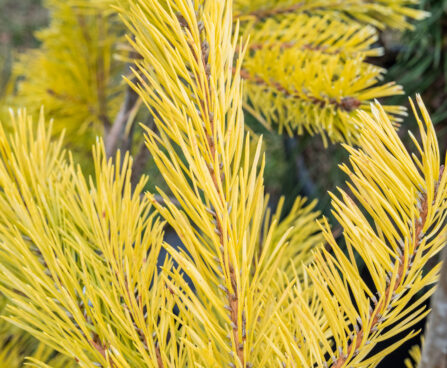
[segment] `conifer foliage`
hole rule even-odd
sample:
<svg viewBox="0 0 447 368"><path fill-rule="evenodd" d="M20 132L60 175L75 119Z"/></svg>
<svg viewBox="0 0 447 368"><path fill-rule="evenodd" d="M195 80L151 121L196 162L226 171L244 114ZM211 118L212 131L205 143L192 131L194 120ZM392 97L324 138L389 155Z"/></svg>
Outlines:
<svg viewBox="0 0 447 368"><path fill-rule="evenodd" d="M9 302L3 317L61 355L36 354L28 361L38 368L64 364L83 367L131 368L136 367L376 367L386 355L419 332L410 329L428 313L422 305L432 293L441 265L425 271L424 266L446 245L447 187L446 158L439 150L433 126L420 98L412 109L419 122L420 141L413 137L414 150L407 150L398 136L390 108L365 104L368 99L396 92L393 86L371 87L379 72L360 59L379 52L370 48L376 30L360 22L407 28L406 18L421 15L407 7L407 1L349 1L344 9L334 1L275 2L278 8L268 10L266 2L235 2L223 0L139 0L116 3L114 8L126 28L128 45L138 55L127 81L154 118L155 129L146 128L145 145L170 191L145 192L146 175L132 185L132 157L124 152L108 158L101 138L93 147L94 174L88 177L65 149L62 136L55 140L53 128L42 112L36 125L24 109L10 115L11 134L0 128L0 287ZM328 221L314 210L315 204L299 197L286 217L281 215L281 205L272 216L263 184L264 157L262 139L249 134L245 128L243 107L248 102L269 109L267 102L282 112L281 99L287 98L312 131L325 132L332 139L350 141L350 126L355 127L355 145L346 145L351 162L341 168L349 175L348 190L333 194L333 212L343 230L343 241L335 239ZM311 86L290 97L287 91L266 92L263 83L272 83L271 73L295 66L291 80L310 78L298 84L312 83L309 73L299 69L303 64L315 70L338 93L348 80L364 83L356 97L351 94L321 103L313 98ZM178 248L164 240L163 229L168 223L177 233L185 248ZM309 27L292 47L287 46L295 36L289 30L295 18ZM246 77L253 68L265 68L264 78L258 73L253 81ZM331 27L347 27L342 38L331 35ZM313 8L317 15L326 7L333 17L307 15ZM363 266L373 282L368 284L359 274ZM381 345L399 334L397 343ZM295 15L299 4L307 12ZM164 260L158 259L162 250L168 254ZM301 57L302 64L288 65ZM255 35L246 43L245 34Z"/></svg>
<svg viewBox="0 0 447 368"><path fill-rule="evenodd" d="M14 67L15 77L20 79L15 105L26 106L30 112L37 115L43 104L47 113L55 119L53 131L56 136L65 130L68 138L78 150L83 145L89 149L95 136L110 128L113 118L118 110L123 90L120 76L122 63L113 56L122 38L123 29L114 12L106 8L89 8L73 6L69 1L47 0L47 6L51 12L50 26L38 32L36 36L42 44L40 48L29 51L21 55Z"/></svg>
<svg viewBox="0 0 447 368"><path fill-rule="evenodd" d="M266 126L290 134L307 132L321 134L324 140L356 142L360 128L352 121L359 110L369 111L370 104L374 99L403 93L401 87L393 83L381 83L385 70L372 64L366 59L381 55L382 49L377 47L378 29L384 28L407 29L412 27L409 21L427 16L425 12L411 8L414 0L346 0L308 0L304 1L288 0L235 0L233 12L233 23L239 22L240 28L248 44L243 64L239 72L245 81L244 96L244 108ZM132 0L45 0L53 16L49 27L38 34L42 47L24 55L15 68L17 78L21 80L15 103L20 106L25 104L29 110L39 111L43 102L55 120L55 134L64 128L71 134L67 138L76 143L75 147L92 145L94 136L109 131L121 99L126 85L120 82L120 74L128 75L123 61L128 61L129 46L123 40L124 28L112 6L128 7ZM385 106L386 111L391 113L397 123L405 112L400 106Z"/></svg>

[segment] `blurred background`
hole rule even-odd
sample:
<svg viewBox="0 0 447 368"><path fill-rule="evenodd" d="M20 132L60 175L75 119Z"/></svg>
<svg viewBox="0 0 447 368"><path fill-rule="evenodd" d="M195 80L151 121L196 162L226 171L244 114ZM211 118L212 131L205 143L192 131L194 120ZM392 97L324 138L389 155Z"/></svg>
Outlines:
<svg viewBox="0 0 447 368"><path fill-rule="evenodd" d="M0 93L5 93L4 88L11 71L11 67L12 55L25 49L38 46L37 40L34 36L34 31L47 24L48 16L46 9L42 5L40 0L0 0L0 87Z"/></svg>
<svg viewBox="0 0 447 368"><path fill-rule="evenodd" d="M439 141L444 153L447 145L447 0L420 0L420 8L431 12L431 17L415 23L415 30L410 32L383 31L380 36L379 43L385 50L384 56L371 59L370 62L388 69L385 78L390 81L395 81L403 86L406 95L387 99L387 103L403 105L409 107L408 96L414 97L416 93L421 93L436 126ZM255 121L252 117L247 116L248 125L258 133L263 133L267 151L266 186L273 199L287 193L286 208L292 205L292 199L297 195L304 195L311 198L318 198L320 211L330 217L328 191L344 185L345 177L338 167L339 163L346 162L347 156L341 144L333 144L325 147L320 137L301 136L292 138L264 130ZM48 23L48 15L40 0L0 0L0 97L8 93L8 81L11 75L12 61L25 50L39 46L34 32ZM409 348L419 341L410 341L382 363L381 367L404 367L403 361L408 355ZM400 131L402 138L409 144L407 130L416 130L417 125L410 112ZM416 327L423 328L423 322ZM335 224L334 231L338 232Z"/></svg>

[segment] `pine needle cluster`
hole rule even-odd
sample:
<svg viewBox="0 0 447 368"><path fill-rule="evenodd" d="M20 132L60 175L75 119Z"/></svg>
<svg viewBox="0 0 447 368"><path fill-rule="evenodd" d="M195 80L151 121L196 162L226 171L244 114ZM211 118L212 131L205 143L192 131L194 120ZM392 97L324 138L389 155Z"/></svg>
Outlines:
<svg viewBox="0 0 447 368"><path fill-rule="evenodd" d="M40 108L44 105L48 115L54 118L53 132L56 136L65 130L73 148L78 150L84 145L84 149L89 149L96 135L102 135L105 129L110 129L122 97L124 85L121 81L122 61L117 60L115 56L123 38L123 29L115 13L105 7L94 7L76 6L74 1L47 0L46 5L51 15L49 27L37 32L36 36L42 46L20 55L18 60L14 65L14 78L18 79L17 92L13 104L17 106L27 106L29 112L35 116L39 115Z"/></svg>
<svg viewBox="0 0 447 368"><path fill-rule="evenodd" d="M251 37L241 76L247 80L246 93L247 109L267 126L278 125L279 131L285 130L290 134L307 132L322 134L323 140L355 142L361 129L353 122L358 110L369 111L370 101L387 96L402 94L402 88L393 82L381 84L385 70L370 63L371 57L380 56L382 51L377 45L378 29L385 26L401 29L409 28L408 17L418 19L424 17L425 13L407 7L408 1L388 1L372 2L359 0L339 2L329 0L296 2L292 1L241 1L236 2L236 16ZM394 115L396 123L405 112L398 106L385 106L385 110Z"/></svg>
<svg viewBox="0 0 447 368"><path fill-rule="evenodd" d="M127 44L137 56L126 82L154 117L154 128L145 127L145 144L169 190L144 191L148 178L144 175L135 183L132 179L132 158L128 152L108 156L101 138L93 145L93 175L86 175L63 143L60 127L66 124L69 135L74 123L48 122L41 111L37 125L24 109L12 114L7 128L0 126L0 290L7 299L3 319L36 337L49 352L38 349L30 363L39 368L63 365L117 368L164 367L376 367L386 355L419 333L411 328L428 314L423 304L434 291L441 264L426 270L424 266L440 252L447 240L447 157L440 152L433 125L420 97L412 108L419 125L420 141L410 134L415 147L411 152L403 145L390 112L399 110L365 101L397 91L395 86L374 87L379 71L361 58L379 54L372 46L376 30L363 22L408 28L406 17L418 18L422 14L407 7L408 1L350 1L342 8L337 1L305 1L294 5L304 9L302 14L274 10L274 17L266 19L267 1L237 2L222 0L139 0L121 2L112 8L128 31ZM348 177L348 189L333 194L332 210L342 229L342 239L336 240L327 219L315 210L315 203L298 197L291 211L283 216L281 203L273 213L263 183L265 160L261 138L249 133L244 124L244 103L265 117L271 112L266 100L280 112L284 98L291 102L286 107L314 125L278 118L285 129L294 129L292 121L309 130L326 134L330 139L346 141L351 161L341 167ZM101 118L98 94L91 99L99 109L87 114L89 104L65 104L54 112L83 122L83 116ZM266 92L261 83L272 83L273 77L306 86L290 97L287 91ZM169 224L184 245L179 248L165 239L164 230ZM294 6L291 1L276 1L279 10ZM317 90L320 98L333 98L333 104L315 102ZM334 106L353 106L342 115ZM300 32L302 36L290 47L284 47ZM331 33L336 25L344 31L340 35ZM296 19L307 27L296 29ZM371 282L360 276L363 268ZM55 101L48 101L50 114ZM317 19L306 13L315 10ZM108 2L98 2L98 10ZM254 34L247 42L246 32Z"/></svg>
<svg viewBox="0 0 447 368"><path fill-rule="evenodd" d="M375 1L351 0L342 2L333 0L303 1L254 1L236 0L233 14L233 22L239 22L244 41L249 41L240 73L246 84L244 91L244 108L268 128L284 131L291 135L307 132L320 134L325 142L355 142L359 134L359 127L352 122L359 110L368 111L371 102L375 99L403 93L402 88L393 82L382 84L384 69L370 64L371 57L379 56L383 51L377 47L378 30L388 26L397 29L411 29L410 19L420 19L427 16L425 12L409 7L416 1L400 0ZM127 7L133 1L101 0L46 0L53 18L49 27L38 34L42 47L24 55L17 65L15 75L21 79L16 105L25 106L36 115L43 103L48 113L55 118L55 134L65 128L76 141L75 147L84 142L92 143L94 136L108 131L117 112L120 98L125 92L126 86L120 82L119 75L128 75L125 65L117 60L128 61L129 45L123 42L122 36L124 27L110 6L117 5ZM386 111L391 113L396 123L405 112L401 106L385 106Z"/></svg>

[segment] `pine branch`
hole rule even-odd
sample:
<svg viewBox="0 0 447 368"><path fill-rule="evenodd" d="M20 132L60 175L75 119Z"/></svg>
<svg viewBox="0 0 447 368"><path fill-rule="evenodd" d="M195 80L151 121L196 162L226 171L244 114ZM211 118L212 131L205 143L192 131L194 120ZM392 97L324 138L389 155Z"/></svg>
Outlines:
<svg viewBox="0 0 447 368"><path fill-rule="evenodd" d="M255 75L255 76L250 75L249 71L241 68L240 74L243 79L250 81L259 86L281 93L286 97L303 101L307 101L315 105L320 108L324 108L330 106L337 110L340 110L346 112L351 112L359 108L362 102L353 97L348 96L346 97L342 97L339 102L334 98L319 98L306 93L295 90L288 91L287 87L281 85L281 83L273 80L267 81L260 77Z"/></svg>
<svg viewBox="0 0 447 368"><path fill-rule="evenodd" d="M345 0L341 2L336 0L309 0L295 1L283 0L277 1L273 4L262 0L237 0L235 18L244 21L260 22L274 18L280 18L295 13L311 13L315 15L326 15L331 14L333 18L340 18L348 22L356 21L365 24L370 24L377 28L381 29L388 27L399 29L412 29L411 20L419 20L427 17L427 13L418 9L413 8L414 1L410 0Z"/></svg>
<svg viewBox="0 0 447 368"><path fill-rule="evenodd" d="M7 320L30 333L53 348L87 366L97 365L129 368L157 362L157 345L168 363L184 358L178 352L177 340L166 338L177 333L181 340L183 332L178 330L180 325L165 311L174 309L172 296L158 275L158 257L161 249L163 224L157 219L146 197L141 195L147 179L143 176L134 188L131 184L131 158L127 154L122 161L118 153L115 160L120 166L114 167L105 154L102 144L98 142L94 153L95 181L86 179L80 170L64 158L61 147L63 141L51 142L51 132L45 129L42 116L35 134L30 120L22 113L14 123L15 135L9 139L3 130L0 131L0 185L7 194L0 197L1 214L9 214L0 218L0 236L2 240L1 289L10 300ZM22 263L25 258L28 272L23 273L17 263ZM171 268L170 260L166 259L164 266ZM33 165L29 165L29 156L33 156ZM14 169L7 162L15 162ZM20 307L25 303L29 306L25 309Z"/></svg>
<svg viewBox="0 0 447 368"><path fill-rule="evenodd" d="M120 39L122 30L115 14L100 8L84 9L81 4L73 1L52 1L47 3L51 16L49 26L36 34L41 44L40 48L29 51L21 55L14 68L14 77L18 79L17 93L11 101L14 106L26 106L31 113L38 115L40 109L44 105L46 113L54 119L53 131L56 136L63 131L67 131L67 144L74 143L79 151L85 150L89 151L96 135L102 135L104 131L110 129L111 124L110 117L114 116L119 108L119 101L125 95L119 76L125 64L113 57Z"/></svg>
<svg viewBox="0 0 447 368"><path fill-rule="evenodd" d="M139 64L138 82L133 86L150 109L157 112L155 119L157 133L147 129L146 144L179 206L174 205L162 190L163 205L151 194L149 198L179 236L187 252L168 247L168 251L179 265L179 270L167 270L167 282L177 300L183 325L188 326L188 338L191 342L193 360L207 366L220 365L224 362L238 368L265 364L276 359L277 354L271 341L282 337L273 333L276 327L274 321L293 279L302 273L294 268L303 262L309 262L312 247L322 238L315 225L314 204L304 205L304 200L298 200L293 211L284 223L277 217L269 223L262 179L263 165L260 141L253 149L248 135L244 134L240 72L242 58L234 59L237 39L232 30L231 3L223 1L207 2L196 4L179 0L170 0L168 4L156 1L149 6L142 1L126 14L129 28L135 36L133 47L144 57ZM182 278L182 272L187 273L194 285L194 289ZM296 231L289 225L296 224ZM295 245L289 248L288 241Z"/></svg>
<svg viewBox="0 0 447 368"><path fill-rule="evenodd" d="M372 27L348 23L328 17L311 16L303 14L291 14L279 20L269 20L259 27L247 26L245 33L250 35L249 51L245 59L241 75L247 82L245 97L247 102L252 105L256 115L266 120L269 126L276 125L281 133L285 129L289 135L300 134L305 130L312 134L321 133L326 144L326 136L331 141L340 141L355 142L360 132L353 119L358 110L370 111L369 106L372 100L390 95L403 93L401 88L393 83L379 85L384 70L365 62L366 58L381 55L382 49L374 47L378 32ZM388 106L386 111L398 115L403 113L401 108L394 106ZM321 68L314 67L321 64Z"/></svg>
<svg viewBox="0 0 447 368"><path fill-rule="evenodd" d="M201 106L201 114L208 114L208 116L202 116L202 119L210 122L210 130L205 132L212 164L208 164L208 169L216 191L219 195L220 201L220 207L225 208L225 194L222 190L225 181L224 172L220 173L213 167L216 165L223 168L223 163L219 158L216 148L216 141L214 137L215 132L213 107L210 100L212 96L207 94L204 99L199 99ZM240 312L237 279L235 273L235 269L231 261L224 265L229 271L231 290L224 288L227 295L234 344L241 366L245 368L244 350L244 346L243 342L239 340L239 330L243 331L242 336L242 340L246 340L245 331L246 330L244 313L242 310L242 327L238 323ZM200 44L200 48L197 53L191 45L191 51L195 58L196 63L201 65L205 73L196 77L197 86L201 86L205 85L207 91L211 91L212 87L210 81L211 66L208 64L210 47L206 39ZM225 232L220 216L219 218L215 212L212 215L216 224L215 230L219 237L219 247L221 250L221 257L225 260L224 246L226 241L224 240L230 235ZM188 32L193 33L183 16L179 16L179 22Z"/></svg>
<svg viewBox="0 0 447 368"><path fill-rule="evenodd" d="M370 111L370 99L389 95L402 93L401 88L393 83L389 83L385 85L376 85L382 74L381 69L363 62L363 56L359 56L354 59L345 60L337 56L314 54L303 54L292 51L281 54L264 50L245 60L245 67L241 71L241 76L247 81L245 97L253 107L258 114L265 118L268 124L278 124L279 133L285 130L292 136L295 132L301 135L305 129L312 134L317 133L322 134L323 140L327 144L326 136L332 141L344 141L351 142L356 141L361 130L354 118L357 110ZM386 106L387 111L399 115L403 114L402 108L395 106ZM326 65L324 70L313 68L313 65L322 64ZM288 61L294 60L293 65Z"/></svg>
<svg viewBox="0 0 447 368"><path fill-rule="evenodd" d="M360 114L363 131L357 148L348 147L352 169L342 166L350 179L348 186L357 203L344 191L340 189L340 199L333 195L333 214L342 227L345 247L338 246L326 219L321 223L328 247L324 247L315 252L312 265L306 267L291 303L291 309L283 318L287 321L278 333L284 334L284 353L281 359L288 365L319 366L335 368L349 366L376 366L387 354L418 333L413 330L383 350L372 353L377 344L385 341L410 328L428 314L423 305L433 291L432 286L422 295L417 294L437 281L440 269L439 264L425 274L423 266L445 246L447 206L446 195L447 175L442 165L433 127L419 97L418 102L424 121L418 120L421 136L422 146L413 138L419 157L406 151L384 110L378 106L373 108L374 120L365 113ZM367 271L373 282L370 287L359 276L360 264Z"/></svg>
<svg viewBox="0 0 447 368"><path fill-rule="evenodd" d="M369 331L374 332L378 330L380 324L384 319L384 315L392 305L388 304L399 297L398 288L402 289L404 278L408 276L409 270L412 266L417 253L425 235L422 230L427 228L427 218L429 205L428 202L427 194L423 192L419 192L418 207L419 212L416 216L416 224L414 236L416 242L412 247L412 252L408 254L405 248L408 246L402 242L398 251L400 255L396 262L398 266L397 275L389 275L392 277L387 277L386 289L383 296L379 294L373 301L373 308L370 312L368 327ZM363 341L364 331L360 324L355 335L351 337L351 343L347 348L346 353L341 356L332 364L331 368L341 368L346 362L349 356L355 356L359 353L359 349ZM439 185L443 177L444 166L441 166L439 173L439 179L435 185L434 198L438 198L438 191ZM442 281L442 272L440 279ZM429 365L423 365L424 368Z"/></svg>

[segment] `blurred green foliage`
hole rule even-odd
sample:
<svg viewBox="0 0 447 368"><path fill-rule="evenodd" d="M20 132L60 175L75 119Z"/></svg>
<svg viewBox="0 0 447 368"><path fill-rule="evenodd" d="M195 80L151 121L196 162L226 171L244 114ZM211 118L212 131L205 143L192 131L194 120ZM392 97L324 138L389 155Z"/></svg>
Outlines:
<svg viewBox="0 0 447 368"><path fill-rule="evenodd" d="M5 45L9 45L15 48L23 48L31 46L36 46L37 42L32 33L47 22L48 15L46 10L41 5L41 0L0 0L0 44Z"/></svg>
<svg viewBox="0 0 447 368"><path fill-rule="evenodd" d="M0 0L0 102L4 97L11 92L11 87L8 83L10 79L12 62L17 53L30 47L34 47L38 46L38 41L34 36L35 31L47 23L48 19L48 12L42 5L42 0Z"/></svg>
<svg viewBox="0 0 447 368"><path fill-rule="evenodd" d="M437 126L439 141L444 144L444 149L447 145L447 24L447 0L420 0L420 8L430 12L431 16L422 21L415 23L416 27L414 31L405 32L394 47L395 57L391 61L392 65L387 76L389 80L398 80L403 86L407 96L412 96L417 93L421 93L425 102L431 113L432 120ZM404 96L393 97L394 103L407 104Z"/></svg>

